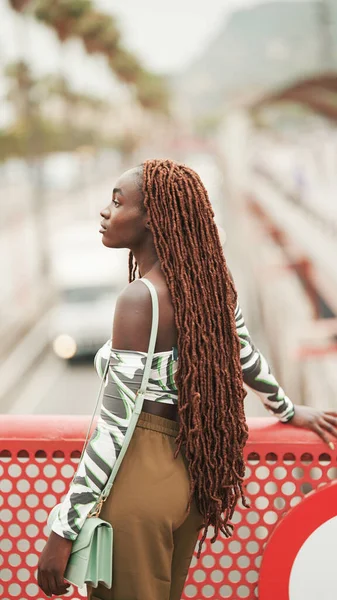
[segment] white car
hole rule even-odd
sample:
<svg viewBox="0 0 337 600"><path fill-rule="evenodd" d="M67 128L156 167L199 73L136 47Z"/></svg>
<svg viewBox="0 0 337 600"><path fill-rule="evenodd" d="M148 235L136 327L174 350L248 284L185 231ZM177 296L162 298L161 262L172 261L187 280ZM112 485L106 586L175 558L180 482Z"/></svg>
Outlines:
<svg viewBox="0 0 337 600"><path fill-rule="evenodd" d="M81 356L94 356L98 349L111 337L112 323L116 300L118 295L128 282L128 250L110 250L103 246L98 232L99 226L98 220L94 223L77 225L56 235L52 242L52 254L53 276L56 301L50 331L50 341L54 351L60 358L68 360Z"/></svg>
<svg viewBox="0 0 337 600"><path fill-rule="evenodd" d="M112 321L116 299L119 291L112 287L101 285L65 287L59 291L59 300L54 310L51 329L51 341L53 349L56 355L64 359L70 359L80 356L94 356L99 348L111 337Z"/></svg>

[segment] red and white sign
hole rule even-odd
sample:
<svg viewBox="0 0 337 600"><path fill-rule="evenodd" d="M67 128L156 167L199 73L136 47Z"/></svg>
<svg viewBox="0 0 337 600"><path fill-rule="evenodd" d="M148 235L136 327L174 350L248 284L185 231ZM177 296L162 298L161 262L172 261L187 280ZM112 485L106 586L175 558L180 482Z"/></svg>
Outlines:
<svg viewBox="0 0 337 600"><path fill-rule="evenodd" d="M259 588L259 600L316 600L336 600L337 596L337 481L322 487L306 496L299 504L288 512L275 528L266 546L260 571Z"/></svg>

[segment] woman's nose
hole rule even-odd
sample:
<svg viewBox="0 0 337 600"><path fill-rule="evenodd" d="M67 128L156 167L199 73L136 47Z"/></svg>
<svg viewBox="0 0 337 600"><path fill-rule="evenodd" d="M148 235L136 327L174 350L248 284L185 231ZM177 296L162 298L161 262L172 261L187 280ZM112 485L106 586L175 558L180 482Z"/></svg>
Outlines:
<svg viewBox="0 0 337 600"><path fill-rule="evenodd" d="M103 218L108 219L109 219L110 215L110 211L108 207L105 208L100 211L100 214Z"/></svg>

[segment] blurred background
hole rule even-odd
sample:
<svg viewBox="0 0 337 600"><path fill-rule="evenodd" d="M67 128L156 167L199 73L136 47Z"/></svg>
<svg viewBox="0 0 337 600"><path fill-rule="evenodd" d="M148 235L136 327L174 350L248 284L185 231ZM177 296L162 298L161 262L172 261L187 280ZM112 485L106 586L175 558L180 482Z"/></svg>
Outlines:
<svg viewBox="0 0 337 600"><path fill-rule="evenodd" d="M167 157L182 161L198 171L207 188L226 242L224 252L235 279L247 325L254 341L264 353L281 385L294 402L337 409L337 4L336 0L232 1L172 0L168 3L142 0L0 0L0 192L0 412L18 414L91 413L99 381L92 362L97 349L110 337L115 299L128 280L127 251L110 251L101 245L99 211L109 203L115 179L126 169L150 157ZM247 415L267 415L256 396L247 395Z"/></svg>

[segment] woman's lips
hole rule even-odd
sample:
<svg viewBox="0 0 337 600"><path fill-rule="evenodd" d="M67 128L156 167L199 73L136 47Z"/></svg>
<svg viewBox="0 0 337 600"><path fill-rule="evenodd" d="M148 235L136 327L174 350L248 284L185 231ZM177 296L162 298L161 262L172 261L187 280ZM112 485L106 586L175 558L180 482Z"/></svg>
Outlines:
<svg viewBox="0 0 337 600"><path fill-rule="evenodd" d="M101 233L106 233L107 229L102 227L102 225L99 231Z"/></svg>

